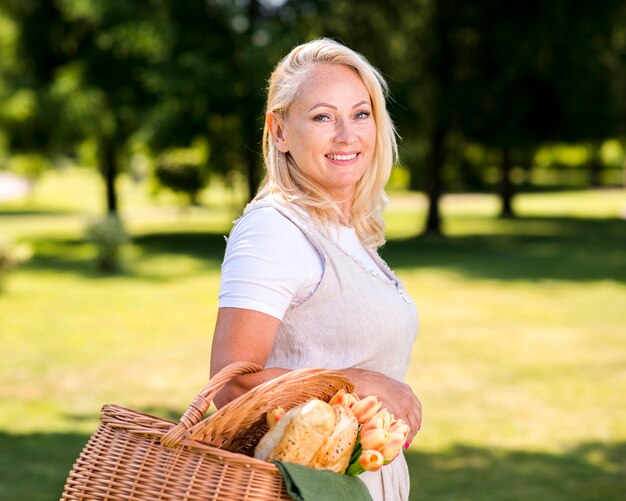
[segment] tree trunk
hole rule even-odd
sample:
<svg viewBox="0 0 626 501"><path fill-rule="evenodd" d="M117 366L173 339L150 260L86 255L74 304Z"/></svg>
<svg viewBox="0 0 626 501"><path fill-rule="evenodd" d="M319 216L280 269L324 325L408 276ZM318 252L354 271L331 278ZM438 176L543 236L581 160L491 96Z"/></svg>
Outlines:
<svg viewBox="0 0 626 501"><path fill-rule="evenodd" d="M437 126L433 132L430 142L430 150L427 168L428 175L426 181L426 189L429 203L424 233L440 235L442 232L441 227L440 200L443 193L443 179L442 174L444 162L444 153L445 131L442 126Z"/></svg>
<svg viewBox="0 0 626 501"><path fill-rule="evenodd" d="M533 151L527 148L523 150L522 156L522 160L523 176L522 187L527 190L531 187L532 183L533 159Z"/></svg>
<svg viewBox="0 0 626 501"><path fill-rule="evenodd" d="M515 217L512 205L512 201L514 194L514 187L511 178L511 173L512 167L509 150L507 147L502 150L501 167L500 196L501 204L500 218L511 218Z"/></svg>
<svg viewBox="0 0 626 501"><path fill-rule="evenodd" d="M101 161L100 169L105 183L107 212L108 214L117 215L118 213L118 198L116 188L116 181L118 173L118 167L115 147L114 142L105 140L101 145Z"/></svg>
<svg viewBox="0 0 626 501"><path fill-rule="evenodd" d="M429 140L430 149L427 161L427 177L425 181L429 204L424 234L442 235L442 220L440 210L440 200L443 193L443 168L445 161L445 142L449 124L448 104L446 102L448 89L450 84L449 65L451 58L451 47L448 39L449 21L449 6L445 3L433 2L431 41L431 48L428 53L429 66L432 72L432 84L435 90L431 107L433 114L433 126Z"/></svg>
<svg viewBox="0 0 626 501"><path fill-rule="evenodd" d="M591 148L591 157L589 161L588 181L590 186L595 187L600 187L602 184L602 172L603 168L600 156L600 145L593 144Z"/></svg>
<svg viewBox="0 0 626 501"><path fill-rule="evenodd" d="M417 166L417 163L412 162L409 166L409 185L408 187L410 191L419 191L422 187L422 181L420 178L420 172Z"/></svg>
<svg viewBox="0 0 626 501"><path fill-rule="evenodd" d="M600 187L602 184L601 178L602 176L602 167L600 163L597 159L591 159L589 166L589 182L590 186L595 187Z"/></svg>

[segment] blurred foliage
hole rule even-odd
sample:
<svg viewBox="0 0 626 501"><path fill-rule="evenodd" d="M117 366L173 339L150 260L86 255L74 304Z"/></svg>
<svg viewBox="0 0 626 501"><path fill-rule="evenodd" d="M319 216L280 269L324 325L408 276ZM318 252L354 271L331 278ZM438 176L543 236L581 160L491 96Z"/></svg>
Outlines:
<svg viewBox="0 0 626 501"><path fill-rule="evenodd" d="M4 288L4 281L6 276L9 272L23 263L27 262L32 256L32 248L26 244L16 244L6 239L0 239L0 294Z"/></svg>
<svg viewBox="0 0 626 501"><path fill-rule="evenodd" d="M34 180L53 165L49 158L39 153L24 153L22 154L16 154L10 157L7 162L8 170L31 180Z"/></svg>
<svg viewBox="0 0 626 501"><path fill-rule="evenodd" d="M436 232L440 226L437 201L446 190L490 190L499 185L503 215L512 215L511 200L518 185L529 186L535 169L581 166L588 170L587 183L601 184L606 168L624 169L624 140L626 136L626 4L620 0L535 0L513 4L490 0L364 0L357 6L349 0L208 0L204 2L96 0L0 0L0 147L9 155L22 153L81 158L85 151L104 176L108 212L117 212L117 173L132 166L133 153L139 148L156 162L166 152L204 142L212 154L202 174L215 173L246 178L249 197L255 193L261 177L260 141L266 80L275 63L295 45L319 36L331 36L362 52L388 79L392 97L389 107L402 137L401 158L411 188L425 190L431 200L428 227ZM570 148L579 163L561 162L563 148Z"/></svg>
<svg viewBox="0 0 626 501"><path fill-rule="evenodd" d="M155 172L156 178L159 183L175 192L186 194L189 198L190 205L198 205L197 197L198 193L205 187L206 179L202 170L202 166L196 164L181 162L177 160L170 161L162 160L157 165Z"/></svg>
<svg viewBox="0 0 626 501"><path fill-rule="evenodd" d="M206 143L196 144L194 148L177 148L168 150L162 154L157 163L155 170L155 177L159 184L175 192L185 194L188 198L190 205L198 205L198 195L202 189L206 187L209 178L207 169L208 149Z"/></svg>
<svg viewBox="0 0 626 501"><path fill-rule="evenodd" d="M121 254L122 247L129 241L128 235L120 218L117 214L107 214L106 216L89 224L86 231L86 239L94 245L97 253L95 262L99 271L107 273L112 273L121 271L122 267Z"/></svg>
<svg viewBox="0 0 626 501"><path fill-rule="evenodd" d="M495 165L500 171L497 176L504 215L512 215L511 201L515 188L512 176L517 167L528 173L534 166L532 160L536 150L552 143L595 142L595 148L606 138L624 138L626 121L626 4L620 0L603 0L592 3L567 0L533 1L513 4L499 1L416 0L380 2L367 0L357 10L347 1L332 2L333 15L327 16L329 33L347 41L364 53L388 76L394 100L391 109L404 139L401 150L412 175L411 188L427 190L431 200L428 228L438 232L440 228L437 201L445 189L482 189L495 183L490 173ZM589 183L598 184L601 162L589 161Z"/></svg>

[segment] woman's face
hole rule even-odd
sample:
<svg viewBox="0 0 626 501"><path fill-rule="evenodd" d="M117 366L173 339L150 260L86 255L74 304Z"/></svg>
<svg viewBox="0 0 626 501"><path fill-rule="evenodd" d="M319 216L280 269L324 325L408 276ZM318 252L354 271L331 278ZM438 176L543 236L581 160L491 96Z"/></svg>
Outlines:
<svg viewBox="0 0 626 501"><path fill-rule="evenodd" d="M361 80L354 70L344 65L334 64L318 64L309 70L302 83L295 101L290 105L284 118L270 113L271 127L278 149L283 152L289 152L302 173L327 190L335 201L351 203L357 183L371 165L376 142L376 127L369 94Z"/></svg>

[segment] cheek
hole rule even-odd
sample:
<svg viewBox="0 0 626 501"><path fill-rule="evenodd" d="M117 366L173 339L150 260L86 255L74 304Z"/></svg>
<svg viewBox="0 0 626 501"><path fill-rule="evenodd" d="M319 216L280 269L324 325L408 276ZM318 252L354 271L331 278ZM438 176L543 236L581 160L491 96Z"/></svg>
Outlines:
<svg viewBox="0 0 626 501"><path fill-rule="evenodd" d="M315 145L315 140L314 131L310 130L305 127L297 126L293 126L290 131L289 135L287 137L287 143L292 154L297 155L302 154Z"/></svg>
<svg viewBox="0 0 626 501"><path fill-rule="evenodd" d="M359 132L361 140L365 145L369 146L373 146L376 141L377 131L375 122L373 121L363 125Z"/></svg>
<svg viewBox="0 0 626 501"><path fill-rule="evenodd" d="M370 130L368 130L364 141L367 146L368 152L369 155L372 156L374 152L376 146L377 140L377 136L375 127L371 127Z"/></svg>
<svg viewBox="0 0 626 501"><path fill-rule="evenodd" d="M305 158L309 158L309 159L318 157L325 152L326 146L328 142L328 139L320 129L316 128L311 128L300 131L294 145L299 155Z"/></svg>
<svg viewBox="0 0 626 501"><path fill-rule="evenodd" d="M373 146L376 144L377 132L375 123L373 123L369 128L369 132L368 136L370 144Z"/></svg>

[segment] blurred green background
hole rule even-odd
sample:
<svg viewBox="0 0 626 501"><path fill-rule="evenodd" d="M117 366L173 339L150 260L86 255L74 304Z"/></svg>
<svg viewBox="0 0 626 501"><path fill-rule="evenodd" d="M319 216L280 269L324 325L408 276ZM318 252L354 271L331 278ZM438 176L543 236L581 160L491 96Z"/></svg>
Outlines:
<svg viewBox="0 0 626 501"><path fill-rule="evenodd" d="M278 59L298 43L330 35L362 53L388 78L391 94L389 107L401 135L401 158L389 184L387 243L381 252L417 302L422 322L407 379L424 403L424 427L407 453L412 478L412 499L461 500L618 500L626 490L626 193L626 2L613 0L520 2L429 0L385 1L215 0L180 2L172 0L0 0L0 500L57 500L70 467L97 424L103 403L114 403L175 420L208 379L211 337L216 314L220 265L229 228L263 177L259 153L266 79Z"/></svg>

